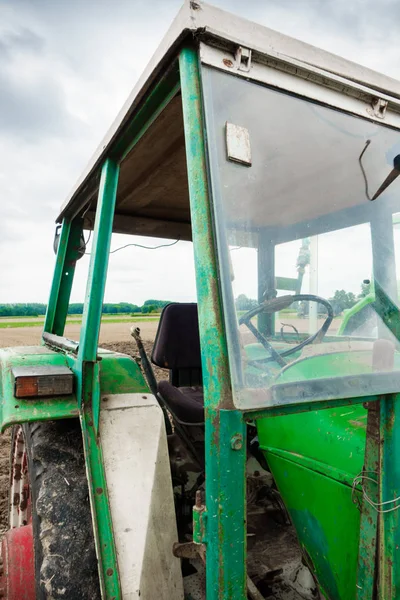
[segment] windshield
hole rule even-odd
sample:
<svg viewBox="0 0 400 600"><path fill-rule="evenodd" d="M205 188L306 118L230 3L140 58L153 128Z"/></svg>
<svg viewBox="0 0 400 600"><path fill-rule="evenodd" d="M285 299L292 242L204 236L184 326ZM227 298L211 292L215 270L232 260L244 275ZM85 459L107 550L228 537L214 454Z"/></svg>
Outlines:
<svg viewBox="0 0 400 600"><path fill-rule="evenodd" d="M400 182L392 168L400 152L400 136L398 131L203 66L202 73L214 214L231 372L236 406L250 407L289 402L299 394L313 398L349 397L398 391L400 384L400 323L398 287L400 283L400 235L398 228L400 209ZM390 183L375 201L370 201L391 173Z"/></svg>

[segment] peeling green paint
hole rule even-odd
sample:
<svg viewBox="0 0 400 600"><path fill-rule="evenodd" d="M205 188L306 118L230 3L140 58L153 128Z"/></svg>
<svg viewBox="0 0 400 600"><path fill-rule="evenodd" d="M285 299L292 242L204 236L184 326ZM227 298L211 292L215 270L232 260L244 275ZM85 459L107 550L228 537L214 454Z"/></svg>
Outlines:
<svg viewBox="0 0 400 600"><path fill-rule="evenodd" d="M181 51L179 58L188 176L195 261L204 390L205 412L206 505L207 509L206 595L208 600L243 600L247 597L246 588L245 472L246 450L246 426L242 414L235 410L222 410L233 407L225 333L223 323L215 250L208 183L198 54L196 49L186 48ZM243 444L241 448L233 449L230 440L233 432L242 436Z"/></svg>
<svg viewBox="0 0 400 600"><path fill-rule="evenodd" d="M77 397L81 412L81 422L92 512L94 516L94 530L102 597L106 599L121 599L121 591L108 496L100 440L98 434L100 411L100 367L97 354L103 302L108 265L119 172L119 166L107 158L102 168L98 197L90 261L79 345L78 356L73 368L77 379Z"/></svg>
<svg viewBox="0 0 400 600"><path fill-rule="evenodd" d="M377 579L376 572L377 563L376 559L378 526L378 514L376 510L367 500L365 496L361 496L360 503L360 535L358 561L356 600L370 600ZM375 503L379 501L379 489L378 485L380 468L380 402L368 404L368 411L366 445L363 469L367 477L363 482L363 487L370 500Z"/></svg>
<svg viewBox="0 0 400 600"><path fill-rule="evenodd" d="M400 497L400 463L398 458L400 453L400 395L394 395L381 402L381 436L383 440L381 447L380 465L381 471L380 502L386 502ZM381 512L379 531L379 547L380 551L379 574L379 599L398 598L400 594L400 526L399 505L398 501L383 505L380 509L388 512Z"/></svg>

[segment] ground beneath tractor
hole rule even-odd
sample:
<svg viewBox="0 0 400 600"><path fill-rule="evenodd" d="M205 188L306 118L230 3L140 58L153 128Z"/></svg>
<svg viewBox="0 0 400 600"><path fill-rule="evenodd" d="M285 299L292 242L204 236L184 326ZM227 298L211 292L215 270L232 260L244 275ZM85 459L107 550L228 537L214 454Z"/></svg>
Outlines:
<svg viewBox="0 0 400 600"><path fill-rule="evenodd" d="M249 552L248 570L253 580L257 584L265 599L272 600L310 600L318 598L308 571L302 567L300 550L297 541L295 531L291 525L282 525L273 520L268 514L257 517L258 521L255 536L251 535L248 540ZM10 446L10 434L7 432L0 436L0 535L8 529L8 505ZM126 341L107 341L113 337L107 329L107 335L100 336L100 344L103 348L130 355L134 358L139 358L133 340L129 334L129 328L124 324L125 334L122 338ZM27 328L27 338L23 337L21 330L18 331L18 345L38 344L39 340L34 339L37 334L36 328ZM155 373L158 380L168 378L168 371L155 367ZM151 323L144 334L154 339L156 324ZM143 345L150 356L153 344L153 340L146 340ZM8 346L10 341L7 336L0 336L0 347ZM273 580L268 576L268 572L277 573ZM205 596L199 596L200 600Z"/></svg>

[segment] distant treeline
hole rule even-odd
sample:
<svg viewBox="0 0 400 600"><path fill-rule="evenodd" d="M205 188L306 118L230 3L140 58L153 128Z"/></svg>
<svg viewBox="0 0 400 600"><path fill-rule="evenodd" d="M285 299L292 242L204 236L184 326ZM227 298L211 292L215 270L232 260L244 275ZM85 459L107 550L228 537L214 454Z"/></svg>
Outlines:
<svg viewBox="0 0 400 600"><path fill-rule="evenodd" d="M155 312L160 312L163 307L171 301L149 299L141 306L134 304L122 302L117 304L109 303L103 304L103 314L125 314L140 313L147 314ZM0 317L33 317L45 315L47 306L46 304L36 303L0 304ZM69 305L68 314L73 315L79 315L83 313L83 303L73 303Z"/></svg>

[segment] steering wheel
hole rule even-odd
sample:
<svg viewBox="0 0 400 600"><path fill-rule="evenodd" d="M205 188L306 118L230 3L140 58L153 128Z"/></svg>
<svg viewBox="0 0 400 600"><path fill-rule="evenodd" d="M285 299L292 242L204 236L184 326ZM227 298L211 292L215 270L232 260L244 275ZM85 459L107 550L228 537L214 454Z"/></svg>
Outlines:
<svg viewBox="0 0 400 600"><path fill-rule="evenodd" d="M267 300L263 302L253 309L249 311L239 319L239 325L245 324L257 339L271 355L269 358L250 361L250 364L263 362L274 361L284 367L287 363L284 358L300 350L305 346L322 340L332 322L334 315L333 307L328 300L313 294L299 294L295 295L287 295ZM308 301L315 302L324 306L327 310L327 316L324 322L318 331L291 348L280 353L276 351L264 335L256 329L256 327L251 323L251 319L255 316L261 313L274 313L289 307L296 301Z"/></svg>

